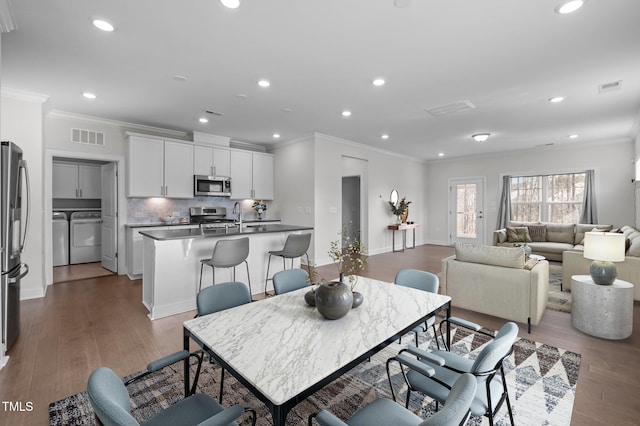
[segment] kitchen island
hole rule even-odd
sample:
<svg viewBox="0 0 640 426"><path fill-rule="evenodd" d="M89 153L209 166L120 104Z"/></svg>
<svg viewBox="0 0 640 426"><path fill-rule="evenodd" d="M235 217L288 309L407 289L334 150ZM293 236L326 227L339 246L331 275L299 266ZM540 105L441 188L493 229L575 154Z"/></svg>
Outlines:
<svg viewBox="0 0 640 426"><path fill-rule="evenodd" d="M233 239L249 237L250 241L249 255L247 259L251 281L251 294L263 292L269 251L282 249L288 235L292 233L301 233L312 231L313 227L279 224L251 224L240 227L219 228L207 230L195 229L181 229L145 230L140 232L144 239L143 284L143 303L149 311L149 316L152 320L196 309L196 297L200 275L200 260L210 258L217 241L223 239ZM233 269L215 268L216 283L233 281ZM204 267L202 285L206 287L212 284L212 268ZM248 284L245 267L241 264L236 270L236 280ZM270 271L271 275L283 269L282 262L273 261ZM293 267L299 267L299 259L295 259Z"/></svg>

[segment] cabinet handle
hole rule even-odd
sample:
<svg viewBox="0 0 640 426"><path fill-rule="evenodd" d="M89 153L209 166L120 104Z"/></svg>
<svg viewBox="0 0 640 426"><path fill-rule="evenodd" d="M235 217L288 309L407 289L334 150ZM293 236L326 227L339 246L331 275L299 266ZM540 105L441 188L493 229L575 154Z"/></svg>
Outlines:
<svg viewBox="0 0 640 426"><path fill-rule="evenodd" d="M216 176L216 170L215 166L211 166L211 170L212 176Z"/></svg>
<svg viewBox="0 0 640 426"><path fill-rule="evenodd" d="M76 198L79 198L78 190L76 187L75 194Z"/></svg>
<svg viewBox="0 0 640 426"><path fill-rule="evenodd" d="M81 199L83 197L82 190L83 189L79 189L79 194Z"/></svg>
<svg viewBox="0 0 640 426"><path fill-rule="evenodd" d="M168 186L165 186L165 190L164 195L167 196L168 194Z"/></svg>

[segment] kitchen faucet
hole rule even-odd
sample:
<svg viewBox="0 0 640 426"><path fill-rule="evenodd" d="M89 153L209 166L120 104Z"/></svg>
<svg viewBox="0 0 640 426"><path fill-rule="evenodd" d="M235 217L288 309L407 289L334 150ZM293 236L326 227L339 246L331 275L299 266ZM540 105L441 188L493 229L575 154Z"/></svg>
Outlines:
<svg viewBox="0 0 640 426"><path fill-rule="evenodd" d="M237 219L235 223L238 224L240 229L242 228L243 221L243 217L242 208L240 202L235 202L233 209L232 214L236 214L237 212Z"/></svg>

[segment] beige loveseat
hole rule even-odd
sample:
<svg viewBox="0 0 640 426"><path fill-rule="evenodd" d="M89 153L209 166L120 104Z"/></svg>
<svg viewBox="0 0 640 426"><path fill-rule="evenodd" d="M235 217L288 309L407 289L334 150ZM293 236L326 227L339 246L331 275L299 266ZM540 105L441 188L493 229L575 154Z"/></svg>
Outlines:
<svg viewBox="0 0 640 426"><path fill-rule="evenodd" d="M452 306L462 308L527 324L529 333L532 324L537 326L545 310L548 297L549 265L546 260L540 261L533 259L525 261L524 250L520 248L480 246L469 244L455 244L455 255L443 259L440 282L442 293L452 297Z"/></svg>
<svg viewBox="0 0 640 426"><path fill-rule="evenodd" d="M499 246L512 247L523 243L523 233L525 229L527 244L532 248L532 254L540 255L550 260L557 261L563 261L563 252L567 250L579 249L583 249L582 245L585 232L589 232L595 229L600 231L607 232L613 228L612 225L590 224L571 224L536 222L519 222L511 221L507 228L494 231L493 236L493 246ZM517 234L520 238L515 237Z"/></svg>
<svg viewBox="0 0 640 426"><path fill-rule="evenodd" d="M634 285L634 299L640 301L640 232L636 229L630 226L624 226L620 229L625 236L627 241L627 248L624 261L615 263L619 279L630 282ZM592 260L584 258L583 253L583 246L579 246L574 250L565 251L563 254L563 267L562 290L571 290L571 276L576 275L589 275L589 271Z"/></svg>

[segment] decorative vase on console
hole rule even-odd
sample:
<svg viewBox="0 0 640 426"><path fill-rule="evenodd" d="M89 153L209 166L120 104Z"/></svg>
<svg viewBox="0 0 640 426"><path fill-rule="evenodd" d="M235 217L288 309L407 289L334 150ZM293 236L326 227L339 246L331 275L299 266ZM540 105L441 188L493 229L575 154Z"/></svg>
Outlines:
<svg viewBox="0 0 640 426"><path fill-rule="evenodd" d="M406 197L403 197L402 199L395 203L392 201L388 201L391 211L397 218L397 224L405 223L408 217L408 206L413 202L409 201L406 201Z"/></svg>

